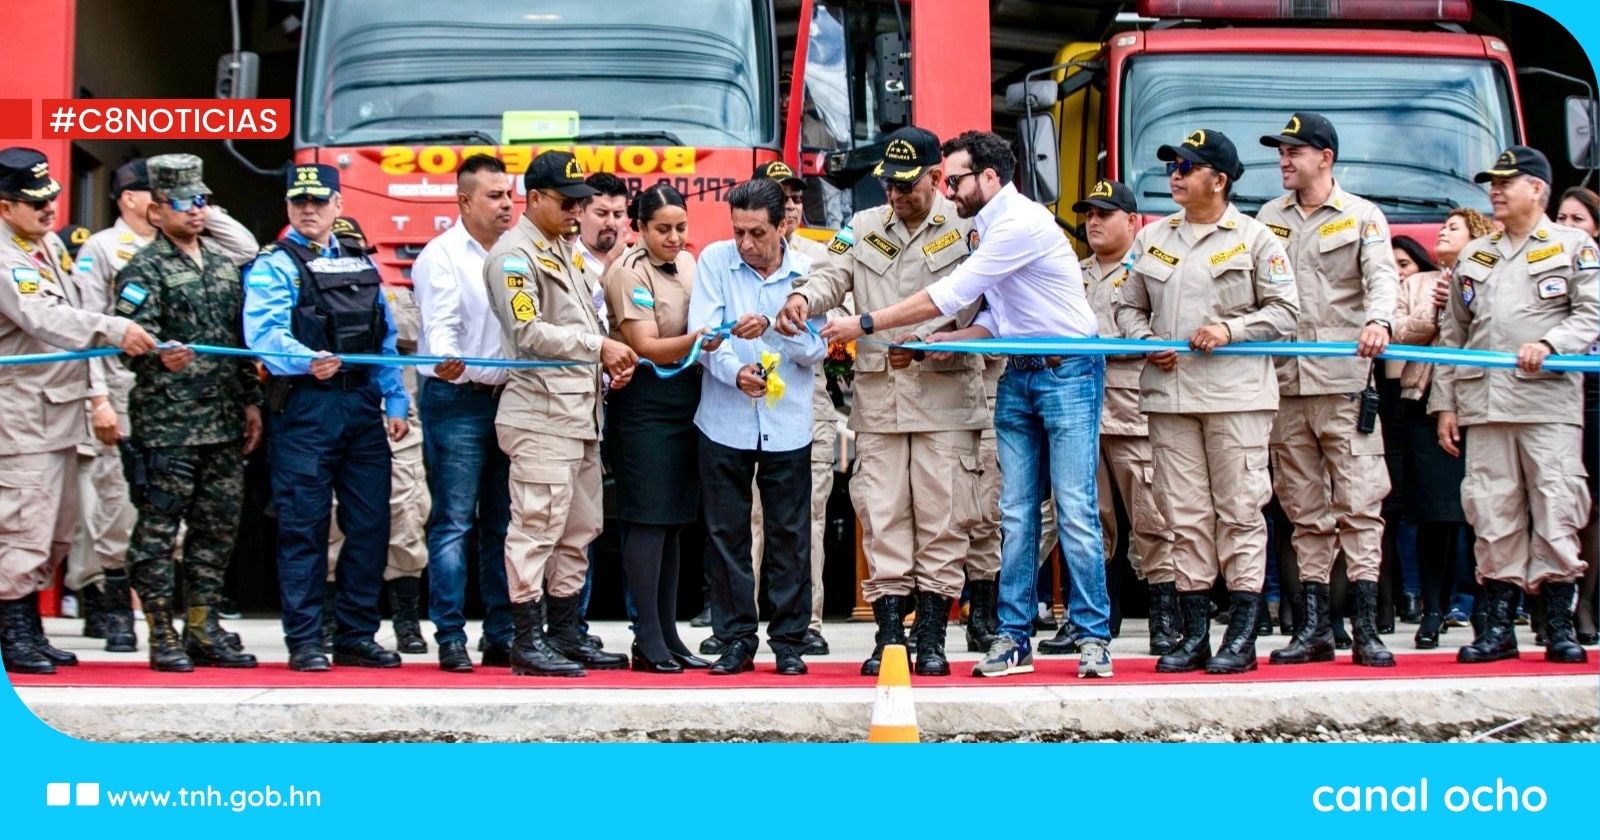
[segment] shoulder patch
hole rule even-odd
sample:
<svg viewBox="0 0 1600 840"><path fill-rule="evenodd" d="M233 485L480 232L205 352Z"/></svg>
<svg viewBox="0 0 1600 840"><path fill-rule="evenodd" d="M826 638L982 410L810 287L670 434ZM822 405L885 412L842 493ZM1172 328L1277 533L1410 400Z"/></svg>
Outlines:
<svg viewBox="0 0 1600 840"><path fill-rule="evenodd" d="M1356 220L1354 216L1347 216L1342 219L1327 223L1318 228L1319 238L1324 238L1335 235L1344 231L1353 229L1356 224Z"/></svg>
<svg viewBox="0 0 1600 840"><path fill-rule="evenodd" d="M524 291L518 291L510 298L510 308L515 319L520 322L527 322L537 317L537 307L532 298Z"/></svg>
<svg viewBox="0 0 1600 840"><path fill-rule="evenodd" d="M1589 270L1600 269L1600 254L1593 245L1584 245L1578 250L1574 262L1574 268L1578 270Z"/></svg>
<svg viewBox="0 0 1600 840"><path fill-rule="evenodd" d="M1268 281L1274 284L1293 281L1293 274L1286 257L1280 254L1271 256L1268 261Z"/></svg>
<svg viewBox="0 0 1600 840"><path fill-rule="evenodd" d="M272 282L273 275L270 269L259 257L251 266L246 276L246 284L247 288L262 289L269 288Z"/></svg>
<svg viewBox="0 0 1600 840"><path fill-rule="evenodd" d="M149 292L139 284L130 282L123 287L119 293L116 308L117 312L124 315L134 314L146 300Z"/></svg>
<svg viewBox="0 0 1600 840"><path fill-rule="evenodd" d="M1247 243L1241 242L1231 248L1212 255L1209 259L1210 265L1215 266L1219 265L1236 256L1249 253Z"/></svg>
<svg viewBox="0 0 1600 840"><path fill-rule="evenodd" d="M83 254L78 259L76 263L76 270L81 273L87 273L93 271L94 261L93 255Z"/></svg>
<svg viewBox="0 0 1600 840"><path fill-rule="evenodd" d="M1368 221L1362 228L1361 237L1361 241L1363 245L1377 244L1382 242L1384 238L1383 234L1378 224L1374 221Z"/></svg>
<svg viewBox="0 0 1600 840"><path fill-rule="evenodd" d="M1538 285L1538 297L1542 300L1552 299L1566 295L1568 291L1567 279L1560 277L1554 277L1540 281Z"/></svg>
<svg viewBox="0 0 1600 840"><path fill-rule="evenodd" d="M1151 256L1170 266L1175 266L1179 263L1179 258L1168 254L1155 246L1151 246L1146 252Z"/></svg>
<svg viewBox="0 0 1600 840"><path fill-rule="evenodd" d="M1555 256L1564 252L1564 246L1561 242L1531 251L1527 255L1527 261L1530 263L1535 263Z"/></svg>
<svg viewBox="0 0 1600 840"><path fill-rule="evenodd" d="M519 274L526 275L530 273L531 269L527 260L523 258L514 256L508 256L503 258L501 264L503 272L507 274Z"/></svg>
<svg viewBox="0 0 1600 840"><path fill-rule="evenodd" d="M1291 235L1291 229L1285 226L1269 223L1263 223L1273 234L1283 239L1288 239Z"/></svg>
<svg viewBox="0 0 1600 840"><path fill-rule="evenodd" d="M976 227L974 227L969 232L967 236L967 241L969 250L976 250L980 241L980 235Z"/></svg>
<svg viewBox="0 0 1600 840"><path fill-rule="evenodd" d="M524 288L526 282L526 278L523 274L505 273L505 284L507 289L519 289Z"/></svg>
<svg viewBox="0 0 1600 840"><path fill-rule="evenodd" d="M1475 288L1474 281L1469 277L1464 276L1460 278L1461 299L1464 306L1470 306L1475 298Z"/></svg>
<svg viewBox="0 0 1600 840"><path fill-rule="evenodd" d="M636 305L645 308L655 309L655 304L654 297L650 290L643 287L636 287L631 290L630 297L631 301Z"/></svg>
<svg viewBox="0 0 1600 840"><path fill-rule="evenodd" d="M1477 250L1469 257L1469 261L1491 268L1496 266L1500 259L1498 255L1486 250Z"/></svg>
<svg viewBox="0 0 1600 840"><path fill-rule="evenodd" d="M544 268L553 274L563 274L561 264L550 258L541 256L536 258L539 264Z"/></svg>
<svg viewBox="0 0 1600 840"><path fill-rule="evenodd" d="M959 231L951 230L924 246L922 250L925 256L931 256L961 240Z"/></svg>
<svg viewBox="0 0 1600 840"><path fill-rule="evenodd" d="M900 247L890 242L886 239L875 232L871 232L864 237L864 241L889 259L894 259L900 252Z"/></svg>
<svg viewBox="0 0 1600 840"><path fill-rule="evenodd" d="M15 284L19 294L29 295L36 294L39 289L40 275L36 268L12 268L12 279Z"/></svg>

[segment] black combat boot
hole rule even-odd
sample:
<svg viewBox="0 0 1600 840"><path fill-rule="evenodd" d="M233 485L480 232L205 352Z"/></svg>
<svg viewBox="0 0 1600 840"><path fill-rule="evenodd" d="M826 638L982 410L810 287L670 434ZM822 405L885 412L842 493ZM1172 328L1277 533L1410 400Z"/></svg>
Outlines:
<svg viewBox="0 0 1600 840"><path fill-rule="evenodd" d="M582 677L587 674L583 667L563 656L549 645L544 632L544 601L511 603L515 634L510 654L511 674L519 676Z"/></svg>
<svg viewBox="0 0 1600 840"><path fill-rule="evenodd" d="M581 596L555 597L547 595L544 602L548 611L548 645L563 657L589 669L602 670L623 669L629 666L628 656L607 652L591 643L591 639L581 631L579 617Z"/></svg>
<svg viewBox="0 0 1600 840"><path fill-rule="evenodd" d="M1257 658L1255 644L1258 621L1257 614L1262 607L1262 602L1259 594L1250 592L1232 592L1229 625L1217 653L1206 664L1206 673L1211 674L1239 674L1257 669Z"/></svg>
<svg viewBox="0 0 1600 840"><path fill-rule="evenodd" d="M187 673L194 671L194 662L185 654L179 635L174 626L169 602L162 599L145 599L143 607L149 630L148 646L151 668L158 671Z"/></svg>
<svg viewBox="0 0 1600 840"><path fill-rule="evenodd" d="M1212 651L1209 639L1209 617L1212 606L1208 591L1179 593L1183 637L1178 646L1157 661L1156 670L1163 673L1189 672L1203 669L1212 657Z"/></svg>
<svg viewBox="0 0 1600 840"><path fill-rule="evenodd" d="M910 605L908 596L884 595L871 604L877 628L874 640L875 646L869 658L862 663L860 673L864 676L875 676L879 674L883 652L886 645L895 644L906 645L907 640L903 621Z"/></svg>
<svg viewBox="0 0 1600 840"><path fill-rule="evenodd" d="M904 598L906 614L913 619L904 634L905 638L904 643L907 649L908 654L915 654L920 636L923 616L917 609L919 591L915 589Z"/></svg>
<svg viewBox="0 0 1600 840"><path fill-rule="evenodd" d="M1273 626L1270 611L1267 607L1264 595L1258 595L1259 602L1256 614L1257 616L1256 633L1258 637L1265 636L1271 636L1273 632Z"/></svg>
<svg viewBox="0 0 1600 840"><path fill-rule="evenodd" d="M78 659L76 654L53 647L44 632L39 605L39 595L36 591L28 600L36 648L57 667L78 665Z"/></svg>
<svg viewBox="0 0 1600 840"><path fill-rule="evenodd" d="M337 593L336 582L325 582L321 629L321 646L324 653L332 653L334 648L334 640L337 629L337 622L335 610L335 604Z"/></svg>
<svg viewBox="0 0 1600 840"><path fill-rule="evenodd" d="M985 653L995 640L998 626L997 610L998 585L996 580L973 580L968 582L969 610L966 627L967 652Z"/></svg>
<svg viewBox="0 0 1600 840"><path fill-rule="evenodd" d="M1396 663L1393 655L1382 642L1377 626L1379 583L1375 581L1352 581L1355 598L1355 611L1352 655L1355 664L1371 667L1393 667Z"/></svg>
<svg viewBox="0 0 1600 840"><path fill-rule="evenodd" d="M1518 587L1508 582L1493 579L1484 579L1482 596L1477 601L1483 605L1483 629L1471 644L1463 647L1458 651L1458 663L1483 663L1518 657L1518 648L1514 630L1515 604L1520 591ZM1475 614L1478 608L1475 604Z"/></svg>
<svg viewBox="0 0 1600 840"><path fill-rule="evenodd" d="M85 638L102 639L106 638L106 629L103 590L99 583L85 585L78 593L80 605L80 614L84 622L82 634Z"/></svg>
<svg viewBox="0 0 1600 840"><path fill-rule="evenodd" d="M55 665L39 649L32 630L32 614L29 598L11 600L0 600L0 655L5 672L32 674L55 674Z"/></svg>
<svg viewBox="0 0 1600 840"><path fill-rule="evenodd" d="M1587 652L1578 644L1574 623L1574 601L1578 588L1577 582L1558 582L1546 581L1541 588L1546 628L1545 634L1548 643L1545 652L1546 661L1573 664L1587 662Z"/></svg>
<svg viewBox="0 0 1600 840"><path fill-rule="evenodd" d="M187 610L183 637L185 653L194 665L223 668L255 668L258 661L254 655L241 652L228 643L216 622L214 607L190 605Z"/></svg>
<svg viewBox="0 0 1600 840"><path fill-rule="evenodd" d="M106 571L103 584L103 601L105 625L105 650L112 652L135 652L137 647L132 610L130 583L125 570Z"/></svg>
<svg viewBox="0 0 1600 840"><path fill-rule="evenodd" d="M917 612L921 618L915 672L922 676L949 676L950 669L945 653L945 644L948 620L952 599L928 592L921 592L918 596Z"/></svg>
<svg viewBox="0 0 1600 840"><path fill-rule="evenodd" d="M1175 650L1181 640L1178 599L1175 582L1169 582L1150 585L1149 648L1150 655L1163 656Z"/></svg>
<svg viewBox="0 0 1600 840"><path fill-rule="evenodd" d="M423 654L428 652L429 648L422 634L419 619L419 605L420 577L401 577L388 582L388 597L398 650L401 654Z"/></svg>
<svg viewBox="0 0 1600 840"><path fill-rule="evenodd" d="M1285 647L1271 652L1268 660L1273 664L1301 664L1333 661L1335 657L1335 640L1329 621L1330 610L1329 601L1330 586L1325 583L1302 581L1300 588L1300 600L1294 611L1296 617L1301 619L1293 636Z"/></svg>

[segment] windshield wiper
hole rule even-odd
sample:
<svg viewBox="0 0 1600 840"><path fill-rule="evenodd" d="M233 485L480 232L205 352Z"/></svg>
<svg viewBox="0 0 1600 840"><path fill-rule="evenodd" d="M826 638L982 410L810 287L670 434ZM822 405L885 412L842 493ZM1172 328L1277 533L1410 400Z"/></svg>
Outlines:
<svg viewBox="0 0 1600 840"><path fill-rule="evenodd" d="M558 137L510 138L507 144L515 144L541 142L570 142L574 143L593 142L612 142L624 140L658 140L667 145L680 146L684 145L681 139L676 134L662 130L629 130L585 133L575 135L571 137Z"/></svg>
<svg viewBox="0 0 1600 840"><path fill-rule="evenodd" d="M404 144L457 141L495 146L500 144L498 140L486 132L479 130L464 130L454 131L442 130L435 132L422 133L396 138L387 138L383 142L396 145Z"/></svg>
<svg viewBox="0 0 1600 840"><path fill-rule="evenodd" d="M1361 196L1368 200L1377 203L1426 207L1440 209L1455 209L1461 206L1458 203L1448 198L1388 195L1376 195L1368 194Z"/></svg>

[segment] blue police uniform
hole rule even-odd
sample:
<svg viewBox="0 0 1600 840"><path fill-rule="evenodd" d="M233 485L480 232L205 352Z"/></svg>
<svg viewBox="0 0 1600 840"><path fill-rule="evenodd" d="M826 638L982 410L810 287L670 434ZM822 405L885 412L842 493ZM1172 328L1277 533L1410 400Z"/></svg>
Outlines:
<svg viewBox="0 0 1600 840"><path fill-rule="evenodd" d="M289 650L319 645L332 494L339 494L339 525L346 538L337 567L335 653L371 642L380 622L379 597L389 538L390 451L383 417L405 418L409 400L397 367L344 365L334 377L320 381L310 375L308 358L263 358L271 377L266 425L273 500L278 514L278 559L284 631ZM396 355L397 330L378 290L377 268L365 254L344 254L335 238L324 248L293 232L264 250L247 272L244 326L247 345L254 350L304 354L369 352Z"/></svg>

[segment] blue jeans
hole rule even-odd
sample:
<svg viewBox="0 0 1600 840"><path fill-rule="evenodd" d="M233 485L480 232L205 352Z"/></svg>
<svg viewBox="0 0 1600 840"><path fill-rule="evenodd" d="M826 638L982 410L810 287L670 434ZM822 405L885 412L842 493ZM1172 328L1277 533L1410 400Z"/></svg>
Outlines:
<svg viewBox="0 0 1600 840"><path fill-rule="evenodd" d="M1109 643L1110 608L1097 503L1096 476L1101 405L1103 396L1104 360L1100 357L1067 357L1054 369L1023 371L1008 368L999 382L995 418L1001 476L1002 562L998 580L1000 630L1026 647L1036 603L1036 555L1041 531L1039 508L1048 486L1053 489L1061 556L1071 578L1067 616L1082 640L1094 639Z"/></svg>
<svg viewBox="0 0 1600 840"><path fill-rule="evenodd" d="M494 424L499 397L430 377L419 377L419 409L432 510L425 530L429 558L429 618L436 624L436 642L465 641L466 536L477 528L479 590L487 612L482 633L490 642L509 642L514 635L508 594L504 548L509 519L509 459L499 448Z"/></svg>

